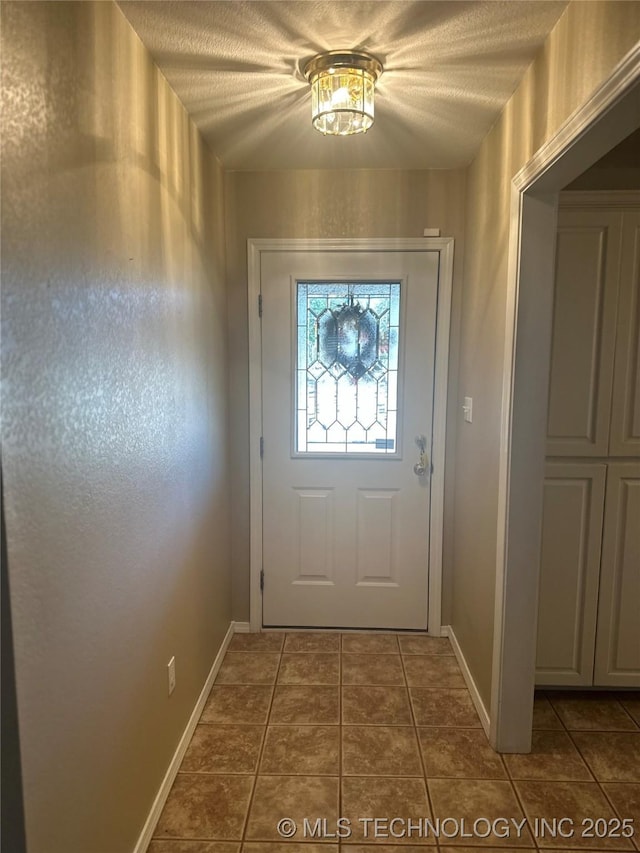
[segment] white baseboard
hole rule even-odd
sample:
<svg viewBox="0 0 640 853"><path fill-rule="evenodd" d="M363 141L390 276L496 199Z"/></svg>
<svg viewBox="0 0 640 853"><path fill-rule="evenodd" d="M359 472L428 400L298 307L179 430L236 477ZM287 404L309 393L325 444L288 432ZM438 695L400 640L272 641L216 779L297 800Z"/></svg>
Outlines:
<svg viewBox="0 0 640 853"><path fill-rule="evenodd" d="M133 853L145 853L150 843L158 821L182 761L218 672L228 646L234 633L248 631L248 623L237 623L232 621L229 626L201 692L174 754L134 849Z"/></svg>
<svg viewBox="0 0 640 853"><path fill-rule="evenodd" d="M442 625L440 631L440 636L443 637L449 637L450 635L450 626L444 625Z"/></svg>
<svg viewBox="0 0 640 853"><path fill-rule="evenodd" d="M250 622L246 621L235 621L231 623L233 628L233 633L250 633Z"/></svg>
<svg viewBox="0 0 640 853"><path fill-rule="evenodd" d="M470 693L471 698L478 713L483 728L488 738L490 733L490 718L459 644L452 626L444 626L442 631L446 630L452 646L455 655Z"/></svg>

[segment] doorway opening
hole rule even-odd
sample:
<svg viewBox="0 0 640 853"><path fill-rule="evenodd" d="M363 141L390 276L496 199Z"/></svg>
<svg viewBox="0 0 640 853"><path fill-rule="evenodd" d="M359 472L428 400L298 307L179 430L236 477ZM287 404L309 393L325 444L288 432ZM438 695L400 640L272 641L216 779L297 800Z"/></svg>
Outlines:
<svg viewBox="0 0 640 853"><path fill-rule="evenodd" d="M509 238L509 283L506 320L507 337L503 378L503 410L502 414L494 642L491 708L491 743L500 752L529 752L531 744L536 648L538 595L544 474L555 263L555 242L558 196L561 190L640 126L640 67L636 49L622 61L613 74L516 176L512 183L511 227Z"/></svg>
<svg viewBox="0 0 640 853"><path fill-rule="evenodd" d="M249 304L257 309L250 311L251 631L272 627L308 627L418 629L440 636L445 434L453 241L449 238L351 240L249 240Z"/></svg>

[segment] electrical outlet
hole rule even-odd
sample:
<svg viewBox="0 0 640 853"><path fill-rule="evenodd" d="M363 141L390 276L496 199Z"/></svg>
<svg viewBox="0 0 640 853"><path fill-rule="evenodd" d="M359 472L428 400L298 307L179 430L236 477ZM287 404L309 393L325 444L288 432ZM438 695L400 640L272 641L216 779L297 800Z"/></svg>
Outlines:
<svg viewBox="0 0 640 853"><path fill-rule="evenodd" d="M168 694L171 695L175 689L176 683L175 657L172 657L169 662L167 666L168 674Z"/></svg>

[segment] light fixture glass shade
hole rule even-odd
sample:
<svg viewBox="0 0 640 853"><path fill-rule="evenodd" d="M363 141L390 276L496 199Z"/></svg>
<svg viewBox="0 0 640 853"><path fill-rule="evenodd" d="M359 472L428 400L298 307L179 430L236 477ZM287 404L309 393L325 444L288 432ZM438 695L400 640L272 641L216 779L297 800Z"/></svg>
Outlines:
<svg viewBox="0 0 640 853"><path fill-rule="evenodd" d="M323 134L338 135L343 136L366 132L374 122L374 91L376 81L382 72L382 65L374 56L360 52L333 51L315 57L307 63L304 72L311 85L312 95L312 122L314 127Z"/></svg>

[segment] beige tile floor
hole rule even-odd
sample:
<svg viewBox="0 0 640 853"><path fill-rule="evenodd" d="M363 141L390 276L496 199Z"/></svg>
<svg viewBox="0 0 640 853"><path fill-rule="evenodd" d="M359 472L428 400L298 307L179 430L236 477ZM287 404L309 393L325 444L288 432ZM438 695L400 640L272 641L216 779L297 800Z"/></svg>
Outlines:
<svg viewBox="0 0 640 853"><path fill-rule="evenodd" d="M326 853L416 853L446 845L446 853L466 853L479 845L486 851L531 848L574 850L640 850L640 694L545 693L536 697L532 754L499 756L489 747L448 640L414 634L271 633L234 636L164 809L147 853ZM535 820L544 818L550 826L554 819L570 818L561 825L568 838L542 833ZM289 841L279 837L276 823L284 817L294 819L299 830ZM417 822L419 818L440 819L443 832L438 841ZM323 841L303 833L305 819L325 830ZM621 817L635 820L634 840L622 836ZM519 838L514 823L505 837L506 821L526 819ZM590 827L582 820L599 819L592 838L581 837ZM349 837L335 838L338 818L345 819L340 831L352 830ZM496 832L483 839L488 821L496 820ZM381 818L377 826L362 819Z"/></svg>

